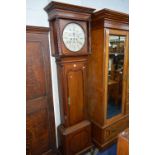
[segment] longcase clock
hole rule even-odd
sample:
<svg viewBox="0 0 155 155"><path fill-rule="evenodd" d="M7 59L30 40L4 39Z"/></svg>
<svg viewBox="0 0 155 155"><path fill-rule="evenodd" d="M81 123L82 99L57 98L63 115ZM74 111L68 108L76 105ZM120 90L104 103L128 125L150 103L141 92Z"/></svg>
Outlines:
<svg viewBox="0 0 155 155"><path fill-rule="evenodd" d="M88 150L92 147L91 138L91 124L87 117L86 85L87 76L86 75L87 62L87 58L91 51L90 42L90 30L91 14L93 13L94 9L61 3L55 2L51 2L45 9L48 14L49 21L50 25L50 31L51 41L52 55L56 58L58 78L59 90L59 94L61 117L61 124L58 128L59 138L59 145L61 152L65 155L70 155L79 154L84 152Z"/></svg>

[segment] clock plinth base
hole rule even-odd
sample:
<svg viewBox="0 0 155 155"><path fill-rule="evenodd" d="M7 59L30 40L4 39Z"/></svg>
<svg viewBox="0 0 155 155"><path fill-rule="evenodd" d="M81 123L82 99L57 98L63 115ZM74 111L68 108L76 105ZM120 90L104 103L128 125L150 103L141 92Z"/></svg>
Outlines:
<svg viewBox="0 0 155 155"><path fill-rule="evenodd" d="M61 124L58 128L58 132L60 137L59 137L60 142L59 147L60 145L60 152L64 155L71 155L80 154L85 152L92 148L91 135L91 123L88 121L86 120L67 128L64 128Z"/></svg>

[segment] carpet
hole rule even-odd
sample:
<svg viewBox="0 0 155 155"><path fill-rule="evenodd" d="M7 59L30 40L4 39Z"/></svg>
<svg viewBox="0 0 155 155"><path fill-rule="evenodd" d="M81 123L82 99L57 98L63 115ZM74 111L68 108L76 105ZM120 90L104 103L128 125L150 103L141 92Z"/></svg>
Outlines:
<svg viewBox="0 0 155 155"><path fill-rule="evenodd" d="M107 149L103 151L98 152L97 155L117 155L117 146L118 145L114 144L112 145Z"/></svg>

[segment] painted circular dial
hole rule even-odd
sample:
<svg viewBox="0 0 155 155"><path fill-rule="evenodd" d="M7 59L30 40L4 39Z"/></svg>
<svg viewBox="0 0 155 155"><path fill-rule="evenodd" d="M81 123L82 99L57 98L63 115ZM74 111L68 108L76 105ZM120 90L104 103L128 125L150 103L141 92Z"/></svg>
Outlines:
<svg viewBox="0 0 155 155"><path fill-rule="evenodd" d="M85 40L85 35L84 31L81 27L81 26L75 23L69 23L71 24L67 24L63 31L63 41L65 45L67 48L68 49L73 52L76 52L80 50L84 46Z"/></svg>

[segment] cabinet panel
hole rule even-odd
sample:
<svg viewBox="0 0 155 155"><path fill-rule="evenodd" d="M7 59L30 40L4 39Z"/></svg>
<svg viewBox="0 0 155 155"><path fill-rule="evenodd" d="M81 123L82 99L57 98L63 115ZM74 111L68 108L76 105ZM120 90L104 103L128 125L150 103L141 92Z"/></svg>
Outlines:
<svg viewBox="0 0 155 155"><path fill-rule="evenodd" d="M68 101L69 111L69 115L70 125L76 124L78 122L82 121L84 118L84 96L83 96L84 94L83 89L84 91L83 76L83 71L81 70L77 70L73 71L69 71L67 75L68 79Z"/></svg>
<svg viewBox="0 0 155 155"><path fill-rule="evenodd" d="M65 106L68 112L67 115L68 120L67 118L68 125L73 125L85 119L85 114L86 116L85 109L85 83L86 73L85 68L86 70L85 62L75 62L73 61L72 63L68 63L64 64L64 66L62 70L62 73L64 70L65 80L64 87L66 90L66 102L63 103L67 104Z"/></svg>
<svg viewBox="0 0 155 155"><path fill-rule="evenodd" d="M69 144L71 148L71 152L73 152L70 154L73 154L80 151L81 150L87 147L88 145L89 147L90 140L89 133L90 135L90 130L89 128L87 129L86 127L86 129L80 132L78 132L71 137L69 143ZM76 140L76 144L75 142Z"/></svg>
<svg viewBox="0 0 155 155"><path fill-rule="evenodd" d="M31 143L31 151L32 155L41 154L45 152L50 149L50 131L48 119L47 102L47 98L39 98L41 99L37 99L34 101L27 101L27 130L29 133L31 137L30 139Z"/></svg>
<svg viewBox="0 0 155 155"><path fill-rule="evenodd" d="M62 154L66 155L70 155L81 154L80 152L86 151L92 147L91 140L91 125L89 121L83 121L73 126L66 128L68 129L63 128L63 126L59 126L58 131L60 131L62 152L63 152ZM62 144L66 143L65 144L65 145Z"/></svg>
<svg viewBox="0 0 155 155"><path fill-rule="evenodd" d="M27 27L27 30L26 55L26 100L27 98L26 105L26 126L27 154L36 155L40 155L45 154L48 152L53 152L56 150L55 131L54 111L53 107L52 90L50 70L50 63L48 45L48 32L46 29L37 27Z"/></svg>
<svg viewBox="0 0 155 155"><path fill-rule="evenodd" d="M27 68L26 66L27 73L27 77L26 81L27 87L27 99L33 99L38 97L43 96L46 94L46 91L44 83L45 83L44 65L43 57L41 49L41 42L37 41L36 42L32 42L28 41L27 44L26 54L27 60Z"/></svg>
<svg viewBox="0 0 155 155"><path fill-rule="evenodd" d="M129 121L128 117L119 121L104 129L104 135L103 136L104 142L114 138L115 137L122 131L129 126Z"/></svg>
<svg viewBox="0 0 155 155"><path fill-rule="evenodd" d="M81 58L83 59L81 60L78 58L74 58L71 62L70 59L65 58L62 60L57 61L58 74L59 84L59 91L61 114L61 118L62 124L66 127L68 127L76 124L84 120L85 119L87 119L86 106L86 98L85 94L86 86L85 82L86 80L86 62L87 62L85 58Z"/></svg>

